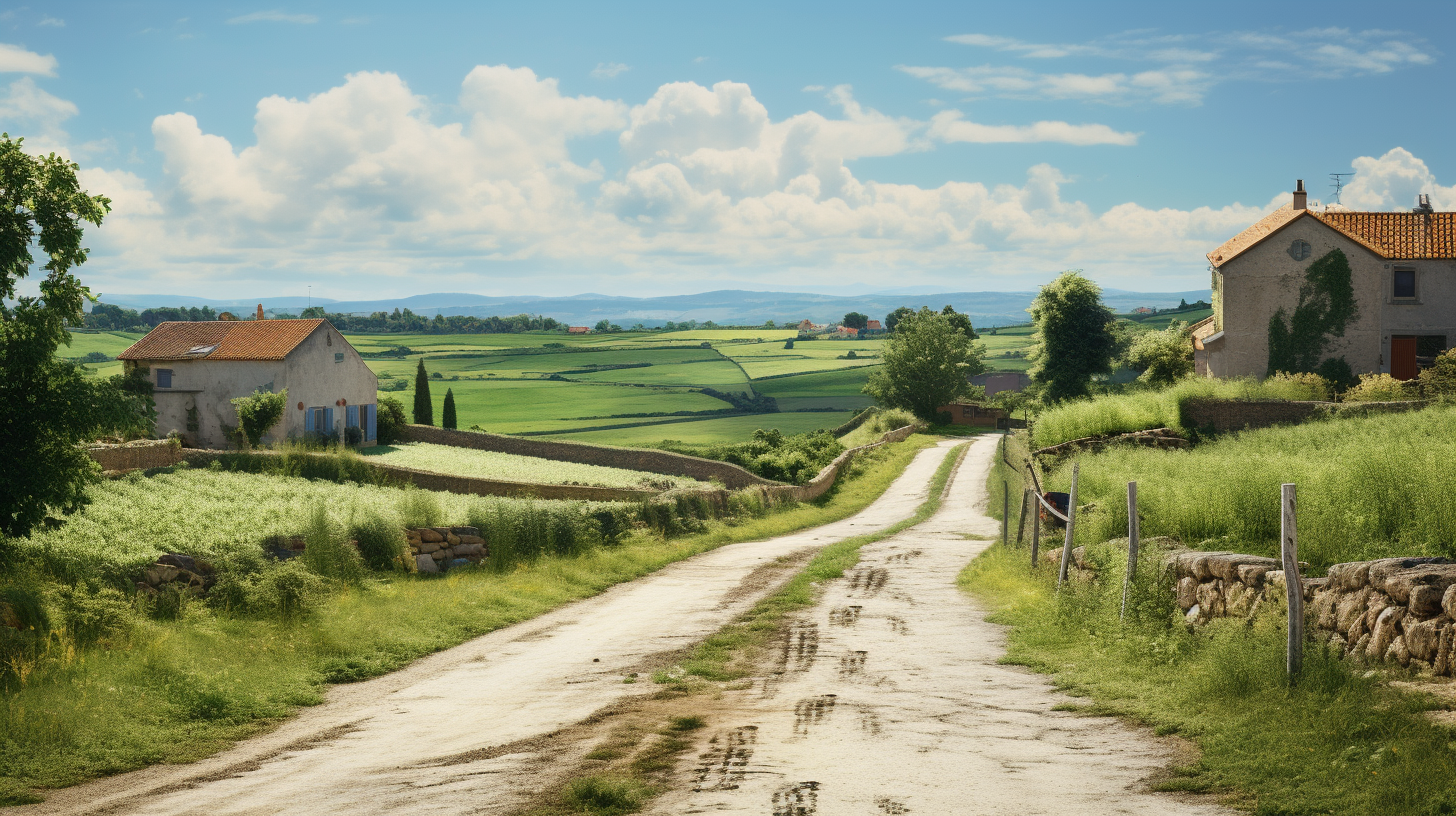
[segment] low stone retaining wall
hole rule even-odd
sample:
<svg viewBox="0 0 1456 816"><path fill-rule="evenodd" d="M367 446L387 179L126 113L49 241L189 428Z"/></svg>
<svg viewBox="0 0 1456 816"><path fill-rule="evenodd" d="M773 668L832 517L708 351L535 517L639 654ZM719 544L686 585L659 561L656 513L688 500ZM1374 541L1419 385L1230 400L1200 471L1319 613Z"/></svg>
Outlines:
<svg viewBox="0 0 1456 816"><path fill-rule="evenodd" d="M419 572L439 572L464 563L478 563L488 556L488 547L486 541L480 537L478 529L473 527L436 527L432 528L407 528L406 533L411 555Z"/></svg>
<svg viewBox="0 0 1456 816"><path fill-rule="evenodd" d="M1395 413L1419 409L1427 404L1420 401L1398 402L1344 403L1304 401L1205 399L1193 398L1183 402L1181 406L1181 420L1185 428L1223 432L1262 428L1283 424L1297 424L1316 417L1334 414L1342 416L1358 416L1376 413Z"/></svg>
<svg viewBox="0 0 1456 816"><path fill-rule="evenodd" d="M797 501L809 501L819 498L833 486L841 472L848 467L854 457L866 451L887 443L905 441L918 429L914 424L884 433L879 441L847 450L826 466L809 482L803 486L777 485L765 489L772 495L788 498Z"/></svg>
<svg viewBox="0 0 1456 816"><path fill-rule="evenodd" d="M1098 452L1111 445L1120 444L1130 444L1167 449L1183 449L1191 447L1191 443L1177 432L1167 428L1154 429L1109 436L1080 438L1036 450L1032 453L1037 456L1048 456L1057 457L1077 452Z"/></svg>
<svg viewBox="0 0 1456 816"><path fill-rule="evenodd" d="M1440 557L1409 557L1337 564L1328 569L1328 577L1302 579L1307 619L1306 630L1319 639L1341 648L1349 656L1371 662L1393 663L1439 676L1456 675L1456 663L1452 654L1456 639L1456 563ZM1190 624L1201 624L1218 617L1251 618L1265 608L1284 610L1286 601L1285 576L1280 560L1237 553L1172 550L1163 561L1176 583L1177 603ZM1090 569L1082 547L1072 552L1080 569Z"/></svg>
<svg viewBox="0 0 1456 816"><path fill-rule="evenodd" d="M401 434L401 441L421 442L534 457L545 459L688 477L705 481L716 480L729 489L738 489L752 485L771 485L775 483L757 476L738 466L722 462L663 451L614 447L571 442L541 440L478 432L453 430L420 425L406 425Z"/></svg>
<svg viewBox="0 0 1456 816"><path fill-rule="evenodd" d="M138 469L146 469L172 466L183 460L182 447L169 440L138 440L131 442L113 445L96 444L87 447L87 454L102 467L102 471L117 471L122 472Z"/></svg>

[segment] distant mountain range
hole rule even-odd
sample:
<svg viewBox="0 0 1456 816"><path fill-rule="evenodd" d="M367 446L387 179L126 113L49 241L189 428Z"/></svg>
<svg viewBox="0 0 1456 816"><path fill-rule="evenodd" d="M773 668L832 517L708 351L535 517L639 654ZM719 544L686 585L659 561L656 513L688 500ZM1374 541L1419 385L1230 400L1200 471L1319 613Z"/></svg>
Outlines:
<svg viewBox="0 0 1456 816"><path fill-rule="evenodd" d="M987 327L1025 323L1035 292L935 292L894 291L845 296L805 293L722 290L697 294L639 298L587 293L566 297L526 296L497 297L460 293L437 293L374 301L339 301L313 297L312 303L334 313L366 314L407 308L418 314L470 315L479 317L525 313L544 316L575 325L592 325L603 319L629 327L639 322L648 327L691 320L731 325L760 325L770 319L780 323L806 319L822 324L837 321L852 310L879 320L900 306L941 308L947 304L968 315L977 326ZM211 307L215 309L251 313L261 302L267 314L296 313L310 302L302 297L261 298L254 300L224 300L160 294L107 294L101 296L103 302L138 310L162 306ZM1151 293L1105 289L1103 301L1116 312L1126 313L1138 307L1163 308L1177 306L1180 300L1209 300L1209 290Z"/></svg>

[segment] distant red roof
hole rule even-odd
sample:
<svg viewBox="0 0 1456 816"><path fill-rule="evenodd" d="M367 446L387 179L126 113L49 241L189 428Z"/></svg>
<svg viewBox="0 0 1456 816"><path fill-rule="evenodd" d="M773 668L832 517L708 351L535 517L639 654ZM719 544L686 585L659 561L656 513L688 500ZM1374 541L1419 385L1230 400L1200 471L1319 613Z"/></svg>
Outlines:
<svg viewBox="0 0 1456 816"><path fill-rule="evenodd" d="M220 360L282 360L321 325L327 322L322 319L195 322L163 322L117 357L123 360L176 360L197 359Z"/></svg>
<svg viewBox="0 0 1456 816"><path fill-rule="evenodd" d="M568 334L584 334L590 332L590 328L582 326L573 326L568 328Z"/></svg>
<svg viewBox="0 0 1456 816"><path fill-rule="evenodd" d="M867 330L881 330L883 327L880 320L869 320L867 326Z"/></svg>

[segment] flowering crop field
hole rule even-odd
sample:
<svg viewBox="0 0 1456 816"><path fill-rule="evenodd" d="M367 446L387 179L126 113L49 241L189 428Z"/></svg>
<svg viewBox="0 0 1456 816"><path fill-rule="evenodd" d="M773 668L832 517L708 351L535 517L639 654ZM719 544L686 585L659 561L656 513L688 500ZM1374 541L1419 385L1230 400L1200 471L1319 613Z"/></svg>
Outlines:
<svg viewBox="0 0 1456 816"><path fill-rule="evenodd" d="M673 487L706 486L701 482L690 478L593 465L572 463L490 451L483 451L425 443L409 443L396 446L381 446L360 451L368 458L388 464L446 474L542 484L578 484L611 487Z"/></svg>
<svg viewBox="0 0 1456 816"><path fill-rule="evenodd" d="M166 552L181 552L217 561L244 550L254 551L267 536L300 534L313 509L322 505L337 522L346 523L369 512L400 518L401 523L465 525L485 507L522 505L536 511L558 511L576 516L605 505L580 502L475 498L443 492L410 490L297 478L192 469L146 478L132 477L100 483L90 488L91 504L69 517L63 527L35 535L22 545L54 575L75 579L90 575L115 581L136 574L148 563Z"/></svg>

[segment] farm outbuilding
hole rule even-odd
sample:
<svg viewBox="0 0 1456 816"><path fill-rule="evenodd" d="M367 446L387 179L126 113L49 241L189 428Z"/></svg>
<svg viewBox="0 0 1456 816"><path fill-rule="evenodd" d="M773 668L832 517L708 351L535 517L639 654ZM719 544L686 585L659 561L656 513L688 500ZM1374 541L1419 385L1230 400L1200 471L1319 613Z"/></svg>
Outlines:
<svg viewBox="0 0 1456 816"><path fill-rule="evenodd" d="M377 378L346 339L327 320L317 319L266 320L162 323L118 356L128 371L145 368L154 387L159 436L176 431L193 447L224 448L230 445L229 429L238 426L238 415L230 400L259 391L289 391L283 419L263 438L265 443L291 438L314 437L373 444L376 437Z"/></svg>

